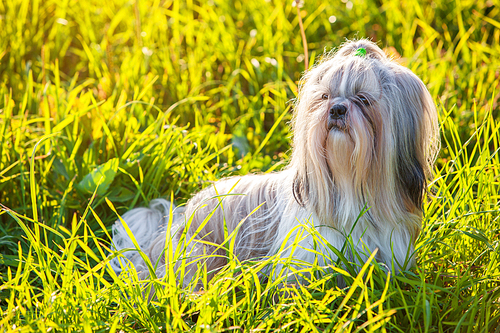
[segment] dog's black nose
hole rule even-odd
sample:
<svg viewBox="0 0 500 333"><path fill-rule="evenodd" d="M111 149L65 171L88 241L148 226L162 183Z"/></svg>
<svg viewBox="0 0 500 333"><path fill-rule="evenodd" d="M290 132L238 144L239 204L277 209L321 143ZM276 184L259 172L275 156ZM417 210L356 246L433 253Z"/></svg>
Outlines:
<svg viewBox="0 0 500 333"><path fill-rule="evenodd" d="M340 118L344 116L347 112L347 107L341 104L335 104L330 110L330 115L334 118Z"/></svg>

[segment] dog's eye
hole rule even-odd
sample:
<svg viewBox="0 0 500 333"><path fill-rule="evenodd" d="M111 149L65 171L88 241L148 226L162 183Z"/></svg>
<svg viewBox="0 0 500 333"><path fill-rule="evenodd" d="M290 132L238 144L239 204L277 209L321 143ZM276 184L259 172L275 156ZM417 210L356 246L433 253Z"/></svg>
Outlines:
<svg viewBox="0 0 500 333"><path fill-rule="evenodd" d="M322 97L323 100L328 100L329 96L327 94L323 94Z"/></svg>
<svg viewBox="0 0 500 333"><path fill-rule="evenodd" d="M366 106L368 106L370 104L369 100L364 96L362 95L358 97L359 101L365 105Z"/></svg>

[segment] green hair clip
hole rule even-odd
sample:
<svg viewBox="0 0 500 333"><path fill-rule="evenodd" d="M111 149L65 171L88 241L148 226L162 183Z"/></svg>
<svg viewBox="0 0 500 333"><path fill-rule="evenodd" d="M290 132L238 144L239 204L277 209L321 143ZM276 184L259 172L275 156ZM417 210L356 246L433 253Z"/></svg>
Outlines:
<svg viewBox="0 0 500 333"><path fill-rule="evenodd" d="M365 48L359 48L355 51L357 52L353 55L362 57L366 56L367 53Z"/></svg>

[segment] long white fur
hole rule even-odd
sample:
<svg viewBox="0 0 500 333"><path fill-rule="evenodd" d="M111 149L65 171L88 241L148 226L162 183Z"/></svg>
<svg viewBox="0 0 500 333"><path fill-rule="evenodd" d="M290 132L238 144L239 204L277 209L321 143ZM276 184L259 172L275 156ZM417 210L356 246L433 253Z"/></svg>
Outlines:
<svg viewBox="0 0 500 333"><path fill-rule="evenodd" d="M134 235L141 249L157 267L156 276L164 276L168 263L165 256L167 233L174 250L182 246L189 253L188 272L182 279L185 286L196 276L196 261L208 254L214 255L203 260L208 272L215 272L227 263L224 250L216 245L225 242L224 224L229 234L241 225L236 235L234 251L239 260L262 258L274 254L294 241L294 236L289 234L292 229L307 221L312 222L321 236L336 249L342 249L349 233L355 243L356 249L366 259L370 252L379 249L376 259L397 272L414 263L413 244L419 233L422 215L421 202L424 195L425 178L429 178L438 147L439 137L436 110L431 97L421 80L410 71L388 57L373 43L367 40L347 41L338 51L327 54L303 77L295 107L292 128L294 133L292 158L287 168L280 172L223 179L193 196L182 212L175 209L172 218L172 229L166 230L170 203L162 199L153 200L150 207L134 209L124 215L123 219ZM294 259L312 263L317 257L311 236L306 236L292 254ZM119 220L113 227L113 243L116 250L135 247ZM336 103L347 107L344 127L328 128L329 110ZM138 254L130 250L124 255L144 277L148 274L147 266ZM119 273L126 262L116 257L112 262L113 269ZM336 258L326 246L320 246L316 251L328 253L327 257ZM365 48L368 54L363 57L354 55L359 48ZM364 207L369 207L369 211L356 221ZM191 237L196 240L186 245L182 240ZM286 257L292 255L289 248L280 255ZM171 264L178 268L181 260ZM368 105L362 104L363 98L368 99ZM230 192L239 195L222 196ZM353 259L352 253L346 253ZM260 205L259 209L251 214Z"/></svg>

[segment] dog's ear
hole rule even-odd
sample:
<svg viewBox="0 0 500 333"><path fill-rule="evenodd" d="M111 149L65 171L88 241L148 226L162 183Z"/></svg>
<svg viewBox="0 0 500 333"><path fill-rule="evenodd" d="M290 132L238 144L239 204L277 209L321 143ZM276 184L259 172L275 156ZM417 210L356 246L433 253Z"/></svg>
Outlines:
<svg viewBox="0 0 500 333"><path fill-rule="evenodd" d="M394 110L394 131L396 140L397 158L397 169L399 184L402 188L402 193L406 194L405 204L412 203L417 209L421 209L424 194L426 187L426 178L431 176L434 159L433 145L437 139L437 113L431 96L424 84L414 73L398 65L395 76L398 98L397 110Z"/></svg>
<svg viewBox="0 0 500 333"><path fill-rule="evenodd" d="M307 202L309 194L308 195L309 189L309 187L307 177L301 177L297 172L294 177L293 182L292 193L296 201L300 206L305 207L305 203Z"/></svg>
<svg viewBox="0 0 500 333"><path fill-rule="evenodd" d="M413 206L420 210L422 206L425 189L427 184L423 168L420 162L413 156L403 156L399 150L398 152L398 169L397 169L399 185L405 195L404 199L406 208L411 211L413 210L411 206Z"/></svg>

